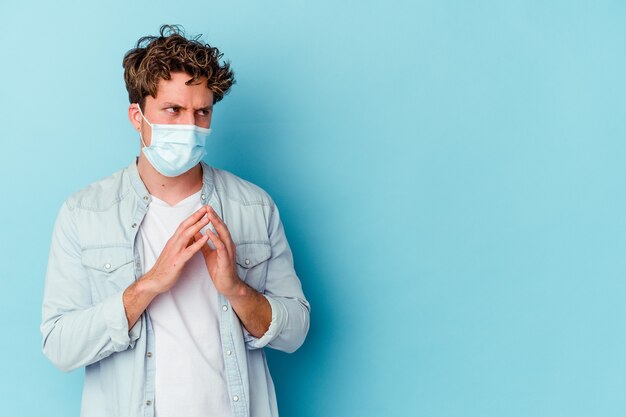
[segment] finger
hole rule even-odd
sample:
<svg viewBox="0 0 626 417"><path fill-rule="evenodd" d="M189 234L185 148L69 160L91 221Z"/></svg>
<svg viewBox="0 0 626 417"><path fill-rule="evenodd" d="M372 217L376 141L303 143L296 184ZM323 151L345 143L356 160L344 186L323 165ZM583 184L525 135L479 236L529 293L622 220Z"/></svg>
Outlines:
<svg viewBox="0 0 626 417"><path fill-rule="evenodd" d="M205 257L209 255L212 250L209 245L203 245L200 250L202 250L201 251ZM203 236L201 232L199 232L194 235L194 241L197 241L201 239L204 235ZM208 238L207 236L207 240L208 242Z"/></svg>
<svg viewBox="0 0 626 417"><path fill-rule="evenodd" d="M205 247L208 240L208 236L207 235L203 235L192 244L185 249L183 253L186 259L185 261L190 259L195 253L202 249L203 245Z"/></svg>
<svg viewBox="0 0 626 417"><path fill-rule="evenodd" d="M209 229L207 229L206 234L215 247L216 248L218 257L223 258L221 257L231 258L227 248L225 244L222 240L220 236L217 235Z"/></svg>
<svg viewBox="0 0 626 417"><path fill-rule="evenodd" d="M193 224L198 222L206 213L206 206L202 206L202 207L182 222L179 226L177 230L177 231L181 231L181 232L188 228Z"/></svg>
<svg viewBox="0 0 626 417"><path fill-rule="evenodd" d="M195 233L199 232L201 228L207 225L209 221L208 217L204 217L194 224L189 228L181 232L177 230L174 234L171 239L171 244L172 250L177 251L182 251L193 243L193 237Z"/></svg>
<svg viewBox="0 0 626 417"><path fill-rule="evenodd" d="M212 207L209 206L208 215L217 232L220 237L224 242L228 251L229 255L233 255L234 244L232 238L228 229L226 225L222 220L217 214Z"/></svg>
<svg viewBox="0 0 626 417"><path fill-rule="evenodd" d="M209 219L207 215L194 223L189 227L187 229L181 230L180 229L185 222L182 223L174 234L171 239L172 245L173 250L181 251L190 245L190 241L193 239L193 235L201 230L205 226L209 223Z"/></svg>
<svg viewBox="0 0 626 417"><path fill-rule="evenodd" d="M208 216L207 216L200 219L195 223L191 225L182 232L182 236L185 238L190 239L197 233L205 226L209 223L210 220Z"/></svg>

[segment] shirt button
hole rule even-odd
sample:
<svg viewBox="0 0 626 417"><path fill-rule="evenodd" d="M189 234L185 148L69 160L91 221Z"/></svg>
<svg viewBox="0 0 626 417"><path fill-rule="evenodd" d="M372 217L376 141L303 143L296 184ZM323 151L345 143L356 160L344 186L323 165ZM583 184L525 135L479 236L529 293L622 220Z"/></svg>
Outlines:
<svg viewBox="0 0 626 417"><path fill-rule="evenodd" d="M130 226L133 228L134 228L138 225L135 223L134 223Z"/></svg>
<svg viewBox="0 0 626 417"><path fill-rule="evenodd" d="M149 358L153 357L152 356L152 352L147 352L146 356Z"/></svg>
<svg viewBox="0 0 626 417"><path fill-rule="evenodd" d="M232 352L231 350L227 350L226 353L227 356L229 356L233 353Z"/></svg>
<svg viewBox="0 0 626 417"><path fill-rule="evenodd" d="M244 263L246 264L244 265L249 265L250 264L250 260L249 259L245 259Z"/></svg>
<svg viewBox="0 0 626 417"><path fill-rule="evenodd" d="M229 308L225 305L223 305L222 308L223 311L227 311L228 309Z"/></svg>
<svg viewBox="0 0 626 417"><path fill-rule="evenodd" d="M106 263L105 265L105 269L109 269L111 268L111 264L110 263Z"/></svg>
<svg viewBox="0 0 626 417"><path fill-rule="evenodd" d="M147 406L149 406L153 403L149 400L147 400L146 403Z"/></svg>
<svg viewBox="0 0 626 417"><path fill-rule="evenodd" d="M234 396L233 397L233 401L237 402L239 399L240 398L236 395Z"/></svg>
<svg viewBox="0 0 626 417"><path fill-rule="evenodd" d="M147 195L146 195L142 198L146 201L150 200L149 199L149 196Z"/></svg>
<svg viewBox="0 0 626 417"><path fill-rule="evenodd" d="M206 199L206 195L205 194L201 194L201 199L204 200Z"/></svg>

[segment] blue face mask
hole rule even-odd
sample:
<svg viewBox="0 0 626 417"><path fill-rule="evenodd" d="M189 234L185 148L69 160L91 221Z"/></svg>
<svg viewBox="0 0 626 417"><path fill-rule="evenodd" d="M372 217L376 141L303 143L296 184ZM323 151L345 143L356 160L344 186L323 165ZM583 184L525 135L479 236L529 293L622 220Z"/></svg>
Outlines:
<svg viewBox="0 0 626 417"><path fill-rule="evenodd" d="M146 118L137 104L140 113L145 121L151 126L151 146L146 146L140 133L141 142L143 146L142 150L147 159L156 170L163 175L169 177L176 177L188 171L199 163L206 153L205 147L206 139L209 136L211 129L199 127L195 125L179 124L151 124Z"/></svg>

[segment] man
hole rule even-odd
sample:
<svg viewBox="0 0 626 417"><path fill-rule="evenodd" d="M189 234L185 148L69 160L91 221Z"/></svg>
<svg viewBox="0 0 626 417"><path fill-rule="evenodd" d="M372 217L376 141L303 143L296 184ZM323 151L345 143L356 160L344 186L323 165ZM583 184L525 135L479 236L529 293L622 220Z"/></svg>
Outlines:
<svg viewBox="0 0 626 417"><path fill-rule="evenodd" d="M144 37L123 57L124 75L130 101L128 115L142 145L139 157L126 168L83 189L66 200L59 213L53 232L42 311L43 353L64 372L85 366L81 415L85 417L182 416L278 416L275 393L262 348L266 346L292 353L303 343L309 327L309 307L293 267L293 259L275 204L262 189L225 171L210 167L201 161L210 127L213 105L222 99L235 81L228 63L220 64L220 50L184 36L178 27L162 26L159 37Z"/></svg>

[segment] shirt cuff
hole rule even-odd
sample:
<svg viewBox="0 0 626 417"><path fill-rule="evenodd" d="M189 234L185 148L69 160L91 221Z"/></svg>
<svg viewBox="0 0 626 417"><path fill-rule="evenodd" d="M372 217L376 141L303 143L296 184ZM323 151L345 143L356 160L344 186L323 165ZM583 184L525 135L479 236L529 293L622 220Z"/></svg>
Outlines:
<svg viewBox="0 0 626 417"><path fill-rule="evenodd" d="M123 303L123 291L105 299L102 304L103 313L105 320L109 336L117 349L124 349L129 347L133 348L136 340L139 338L141 331L141 319L138 320L129 332L128 327L128 323L125 310Z"/></svg>
<svg viewBox="0 0 626 417"><path fill-rule="evenodd" d="M257 338L252 335L244 328L244 338L246 345L249 349L257 349L265 347L281 333L287 321L288 313L284 305L278 301L273 299L265 294L262 294L268 301L271 307L272 317L270 325L268 329L262 337Z"/></svg>

